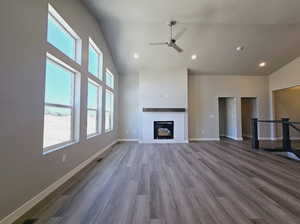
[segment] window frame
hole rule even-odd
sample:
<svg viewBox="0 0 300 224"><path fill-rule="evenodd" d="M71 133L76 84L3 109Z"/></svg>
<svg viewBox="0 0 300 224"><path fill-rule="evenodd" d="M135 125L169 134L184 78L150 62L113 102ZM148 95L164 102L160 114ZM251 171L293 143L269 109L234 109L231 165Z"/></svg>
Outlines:
<svg viewBox="0 0 300 224"><path fill-rule="evenodd" d="M106 123L106 111L107 113L106 107L107 97L107 93L110 93L112 98L111 107L112 111L110 111L111 115L111 117L112 117L110 121L111 121L111 125L109 129L106 129L106 127L104 127L105 133L108 133L113 131L114 129L114 104L115 102L114 97L114 93L111 88L106 88L105 91L105 107L104 112L105 110L105 116L104 121L105 119L105 125Z"/></svg>
<svg viewBox="0 0 300 224"><path fill-rule="evenodd" d="M115 78L113 73L107 68L106 67L105 78L105 83L107 87L113 90L115 87ZM112 86L110 86L107 82L107 76L111 76L112 84Z"/></svg>
<svg viewBox="0 0 300 224"><path fill-rule="evenodd" d="M99 47L96 44L91 37L89 37L88 54L88 62L87 66L88 74L102 81L103 79L103 54ZM95 51L98 56L99 60L98 61L98 66L97 71L98 69L98 74L94 74L89 71L90 58L89 55L90 48L91 48Z"/></svg>
<svg viewBox="0 0 300 224"><path fill-rule="evenodd" d="M89 108L88 103L89 96L88 95L88 90L87 93L87 106L86 108L87 114L86 118L87 116L86 128L88 128L88 112L91 111L96 111L96 132L89 134L86 130L87 139L92 137L97 136L102 134L102 118L101 120L102 114L102 89L103 89L101 85L93 80L89 78L88 79L88 84L92 84L93 85L97 87L97 109L91 108ZM90 85L86 85L88 86Z"/></svg>
<svg viewBox="0 0 300 224"><path fill-rule="evenodd" d="M46 147L44 147L44 139L43 142L43 154L47 154L54 151L61 149L73 144L77 143L79 140L79 123L77 122L79 115L79 110L78 101L80 89L79 77L80 73L59 59L52 55L48 53L46 55L46 64L48 61L56 65L60 68L68 72L72 73L73 77L72 76L71 90L72 92L70 105L51 103L47 103L46 100L46 95L44 95L44 122L45 122L45 109L47 106L50 107L59 108L70 109L71 113L70 112L71 120L71 133L70 140L58 143L58 144L51 145ZM45 84L44 93L46 93L46 79L47 71L45 68ZM45 131L45 123L44 123L43 128L43 135Z"/></svg>
<svg viewBox="0 0 300 224"><path fill-rule="evenodd" d="M74 52L74 58L73 58L69 56L64 52L48 41L48 34L47 37L47 43L54 48L61 52L66 56L77 63L77 64L81 65L81 59L82 45L82 41L80 37L72 28L63 18L51 4L48 4L47 30L47 34L48 33L49 19L48 19L50 15L59 25L60 25L62 29L74 39L74 44L73 48Z"/></svg>

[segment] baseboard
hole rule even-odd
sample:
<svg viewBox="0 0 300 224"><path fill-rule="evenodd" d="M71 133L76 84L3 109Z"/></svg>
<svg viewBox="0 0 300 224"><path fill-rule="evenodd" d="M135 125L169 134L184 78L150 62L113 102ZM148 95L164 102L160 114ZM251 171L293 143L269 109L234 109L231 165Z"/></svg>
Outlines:
<svg viewBox="0 0 300 224"><path fill-rule="evenodd" d="M243 141L245 139L241 138L234 138L234 140L239 141Z"/></svg>
<svg viewBox="0 0 300 224"><path fill-rule="evenodd" d="M119 142L137 142L140 140L136 139L118 139Z"/></svg>
<svg viewBox="0 0 300 224"><path fill-rule="evenodd" d="M283 138L281 137L273 137L271 138L259 138L259 140L270 140L275 141L278 140L276 141L283 140ZM300 140L300 137L290 137L290 140Z"/></svg>
<svg viewBox="0 0 300 224"><path fill-rule="evenodd" d="M262 140L265 141L263 140L267 141L271 141L278 140L276 138L268 137L259 137L258 140Z"/></svg>
<svg viewBox="0 0 300 224"><path fill-rule="evenodd" d="M21 217L29 211L36 205L43 200L52 193L65 183L76 174L102 154L117 143L118 143L118 139L112 143L104 148L88 159L73 169L68 173L55 182L49 186L44 190L28 201L26 202L20 207L14 211L6 217L4 219L0 220L0 224L11 224Z"/></svg>
<svg viewBox="0 0 300 224"><path fill-rule="evenodd" d="M220 138L191 138L188 140L193 141L220 141Z"/></svg>
<svg viewBox="0 0 300 224"><path fill-rule="evenodd" d="M137 141L141 144L178 144L178 143L180 144L185 143L189 143L189 141L181 141L165 140L158 140L156 141Z"/></svg>

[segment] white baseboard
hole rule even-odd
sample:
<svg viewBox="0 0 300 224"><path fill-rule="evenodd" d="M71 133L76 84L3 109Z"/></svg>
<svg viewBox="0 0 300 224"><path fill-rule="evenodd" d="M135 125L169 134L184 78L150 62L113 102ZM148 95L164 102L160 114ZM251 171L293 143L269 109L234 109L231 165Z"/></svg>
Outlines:
<svg viewBox="0 0 300 224"><path fill-rule="evenodd" d="M266 137L259 137L258 140L264 140L262 141L266 140L264 141L269 141L278 140L276 138Z"/></svg>
<svg viewBox="0 0 300 224"><path fill-rule="evenodd" d="M220 138L190 138L190 141L220 141Z"/></svg>
<svg viewBox="0 0 300 224"><path fill-rule="evenodd" d="M6 217L4 219L0 220L0 224L11 224L21 217L29 211L36 205L43 200L52 193L65 183L76 174L89 164L106 151L113 146L119 141L117 140L112 143L104 148L88 159L80 164L58 180L49 186L44 190L28 201L26 202L20 207L14 211Z"/></svg>
<svg viewBox="0 0 300 224"><path fill-rule="evenodd" d="M234 140L239 141L243 141L245 139L241 138L234 138Z"/></svg>
<svg viewBox="0 0 300 224"><path fill-rule="evenodd" d="M282 137L259 137L259 140L264 140L275 141L279 141L283 139ZM289 139L294 140L300 140L300 137L292 137Z"/></svg>
<svg viewBox="0 0 300 224"><path fill-rule="evenodd" d="M137 142L140 140L136 139L118 139L119 142Z"/></svg>
<svg viewBox="0 0 300 224"><path fill-rule="evenodd" d="M155 141L139 141L140 144L175 144L182 143L180 144L185 143L189 143L189 141L182 141L166 140L157 140Z"/></svg>

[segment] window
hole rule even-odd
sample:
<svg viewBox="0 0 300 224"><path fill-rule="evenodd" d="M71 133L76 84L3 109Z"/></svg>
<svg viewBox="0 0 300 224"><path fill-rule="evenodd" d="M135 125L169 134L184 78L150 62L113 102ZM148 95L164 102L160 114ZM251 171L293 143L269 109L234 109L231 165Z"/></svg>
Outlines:
<svg viewBox="0 0 300 224"><path fill-rule="evenodd" d="M113 130L113 123L114 115L113 117L114 111L114 94L110 90L106 90L105 94L105 131L108 132L112 130Z"/></svg>
<svg viewBox="0 0 300 224"><path fill-rule="evenodd" d="M107 69L106 70L106 81L105 81L107 86L113 89L114 87L114 77L112 73Z"/></svg>
<svg viewBox="0 0 300 224"><path fill-rule="evenodd" d="M69 57L79 63L80 63L81 58L81 40L79 37L72 29L63 19L51 5L49 5L48 20L48 25L47 38L48 42Z"/></svg>
<svg viewBox="0 0 300 224"><path fill-rule="evenodd" d="M52 56L48 54L46 65L45 94L44 123L44 138L43 147L45 152L49 150L75 141L75 134L74 130L75 124L75 96L76 76L76 72L69 67L65 64Z"/></svg>
<svg viewBox="0 0 300 224"><path fill-rule="evenodd" d="M99 117L100 118L101 117L100 108L102 96L102 88L90 80L88 83L88 94L87 113L87 137L92 136L101 133L101 125Z"/></svg>
<svg viewBox="0 0 300 224"><path fill-rule="evenodd" d="M93 75L100 79L102 79L102 70L103 58L102 53L97 46L92 40L90 37L89 43L88 60L88 72Z"/></svg>

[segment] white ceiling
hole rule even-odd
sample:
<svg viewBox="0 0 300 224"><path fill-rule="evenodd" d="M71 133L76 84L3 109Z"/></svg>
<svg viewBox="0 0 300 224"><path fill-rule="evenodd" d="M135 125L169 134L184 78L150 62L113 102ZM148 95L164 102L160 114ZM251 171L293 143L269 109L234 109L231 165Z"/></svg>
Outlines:
<svg viewBox="0 0 300 224"><path fill-rule="evenodd" d="M130 74L135 73L144 68L161 69L188 68L192 73L207 74L267 75L300 55L300 0L193 0L82 0L99 20L103 32L110 47L120 74ZM184 52L179 54L172 49L164 46L150 47L148 42L168 41L169 33L167 23L170 19L182 22L175 27L175 33L187 28L186 34L176 43L183 48ZM264 68L258 68L258 62L265 61L269 64ZM238 52L234 49L240 45L244 45L246 50ZM141 58L137 60L133 59L133 53L138 52ZM198 56L197 60L193 61L189 58L195 52Z"/></svg>

